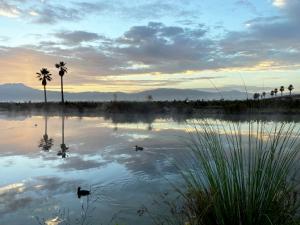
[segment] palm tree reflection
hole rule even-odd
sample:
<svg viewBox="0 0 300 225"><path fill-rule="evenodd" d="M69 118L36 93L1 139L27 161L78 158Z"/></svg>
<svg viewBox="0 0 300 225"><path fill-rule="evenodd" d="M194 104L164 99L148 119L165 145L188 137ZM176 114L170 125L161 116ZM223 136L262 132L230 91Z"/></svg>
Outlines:
<svg viewBox="0 0 300 225"><path fill-rule="evenodd" d="M114 123L114 126L113 131L116 132L118 131L118 123Z"/></svg>
<svg viewBox="0 0 300 225"><path fill-rule="evenodd" d="M43 151L48 152L49 152L53 145L53 140L51 137L50 139L47 132L48 122L48 117L46 114L44 118L45 122L45 126L44 130L45 129L43 137L41 139L38 147L42 149Z"/></svg>
<svg viewBox="0 0 300 225"><path fill-rule="evenodd" d="M63 115L61 116L62 120L62 142L60 146L61 150L58 151L57 155L63 157L61 158L66 158L68 149L70 148L66 146L64 136L64 126L65 116Z"/></svg>
<svg viewBox="0 0 300 225"><path fill-rule="evenodd" d="M153 129L152 123L150 122L149 121L147 129L148 131L152 131Z"/></svg>

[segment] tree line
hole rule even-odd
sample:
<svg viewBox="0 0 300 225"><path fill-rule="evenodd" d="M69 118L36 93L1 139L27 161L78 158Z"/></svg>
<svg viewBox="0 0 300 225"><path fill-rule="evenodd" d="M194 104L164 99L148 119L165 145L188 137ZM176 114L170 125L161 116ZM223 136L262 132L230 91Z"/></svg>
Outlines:
<svg viewBox="0 0 300 225"><path fill-rule="evenodd" d="M281 96L283 96L283 92L285 91L285 87L284 86L280 86L279 90L278 88L276 88L270 91L270 96L272 97L277 96L278 90L281 92ZM260 93L262 94L258 93L254 93L253 96L254 99L259 99L261 96L261 98L265 98L266 94L265 90L264 92ZM289 95L291 95L293 90L294 90L294 88L292 84L290 84L287 89L289 90Z"/></svg>
<svg viewBox="0 0 300 225"><path fill-rule="evenodd" d="M48 82L52 81L52 75L48 69L47 68L43 68L38 72L36 73L37 75L38 80L41 81L44 89L44 100L46 104L47 102L47 98L46 87L48 83ZM58 73L60 77L61 81L61 103L64 104L64 97L63 82L63 78L67 71L66 63L62 61L54 65L59 71Z"/></svg>

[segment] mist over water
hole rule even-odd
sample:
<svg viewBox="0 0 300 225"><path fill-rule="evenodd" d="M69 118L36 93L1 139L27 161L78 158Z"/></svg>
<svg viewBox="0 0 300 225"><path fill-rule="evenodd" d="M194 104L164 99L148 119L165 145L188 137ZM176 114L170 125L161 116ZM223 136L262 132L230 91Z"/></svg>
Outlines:
<svg viewBox="0 0 300 225"><path fill-rule="evenodd" d="M20 224L27 225L38 224L42 221L47 224L66 224L68 220L73 224L108 224L112 221L124 224L152 224L150 218L145 215L141 215L139 210L145 206L151 210L156 210L152 200L161 194L173 192L169 182L180 183L180 176L174 163L182 160L189 152L184 141L189 136L188 131L193 129L194 119L180 121L164 118L126 120L126 116L115 116L108 119L101 117L94 117L40 116L13 116L0 115L0 164L1 168L0 179L0 223L14 225ZM91 195L78 198L77 187L90 191ZM242 122L242 131L248 132L247 122ZM219 119L209 119L210 124L214 124ZM272 126L275 122L269 121L265 125ZM142 151L137 151L135 146L143 147ZM300 127L299 122L296 127Z"/></svg>

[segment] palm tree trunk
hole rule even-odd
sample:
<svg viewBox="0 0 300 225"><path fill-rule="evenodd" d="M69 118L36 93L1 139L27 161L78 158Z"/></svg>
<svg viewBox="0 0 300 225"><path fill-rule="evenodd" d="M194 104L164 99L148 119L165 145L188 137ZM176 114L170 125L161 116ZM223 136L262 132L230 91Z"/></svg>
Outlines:
<svg viewBox="0 0 300 225"><path fill-rule="evenodd" d="M63 76L61 76L61 100L64 105L64 98L63 85Z"/></svg>
<svg viewBox="0 0 300 225"><path fill-rule="evenodd" d="M46 90L46 85L44 85L44 99L45 103L47 103L47 99Z"/></svg>
<svg viewBox="0 0 300 225"><path fill-rule="evenodd" d="M291 94L291 89L290 91L290 96Z"/></svg>

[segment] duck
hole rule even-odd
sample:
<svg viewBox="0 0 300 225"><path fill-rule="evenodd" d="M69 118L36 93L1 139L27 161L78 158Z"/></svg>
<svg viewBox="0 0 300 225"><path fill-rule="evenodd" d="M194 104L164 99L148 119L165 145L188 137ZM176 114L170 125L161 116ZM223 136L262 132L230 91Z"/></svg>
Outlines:
<svg viewBox="0 0 300 225"><path fill-rule="evenodd" d="M135 148L136 151L143 151L144 149L144 148L136 145Z"/></svg>
<svg viewBox="0 0 300 225"><path fill-rule="evenodd" d="M81 190L81 187L78 187L77 190L77 194L79 199L81 196L86 196L90 195L90 191L86 190Z"/></svg>

